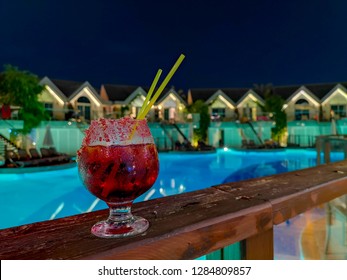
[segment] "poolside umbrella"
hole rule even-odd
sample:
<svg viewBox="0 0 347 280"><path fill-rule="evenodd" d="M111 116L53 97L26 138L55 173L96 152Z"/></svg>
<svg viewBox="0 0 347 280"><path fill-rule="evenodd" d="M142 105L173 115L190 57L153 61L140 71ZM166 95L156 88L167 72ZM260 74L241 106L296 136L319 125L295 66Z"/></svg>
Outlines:
<svg viewBox="0 0 347 280"><path fill-rule="evenodd" d="M46 130L43 142L43 146L49 147L53 147L54 145L53 139L51 131L50 125L47 125L46 128Z"/></svg>

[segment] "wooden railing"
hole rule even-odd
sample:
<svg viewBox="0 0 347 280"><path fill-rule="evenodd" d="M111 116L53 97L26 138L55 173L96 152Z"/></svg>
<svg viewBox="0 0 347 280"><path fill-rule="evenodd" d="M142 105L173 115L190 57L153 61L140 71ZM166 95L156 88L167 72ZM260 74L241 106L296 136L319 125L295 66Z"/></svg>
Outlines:
<svg viewBox="0 0 347 280"><path fill-rule="evenodd" d="M194 259L237 242L242 241L242 259L273 259L273 227L314 207L347 193L347 161L335 163L283 174L216 186L201 190L134 204L134 213L146 217L150 222L150 228L145 234L131 238L117 239L103 239L95 237L90 234L90 229L93 224L107 216L107 210L73 216L56 220L32 224L6 229L0 231L0 259Z"/></svg>

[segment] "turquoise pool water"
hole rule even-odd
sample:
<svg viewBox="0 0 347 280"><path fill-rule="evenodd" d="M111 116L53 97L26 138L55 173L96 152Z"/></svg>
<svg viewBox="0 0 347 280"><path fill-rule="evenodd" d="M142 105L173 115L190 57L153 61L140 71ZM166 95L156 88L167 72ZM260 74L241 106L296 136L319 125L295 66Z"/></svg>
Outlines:
<svg viewBox="0 0 347 280"><path fill-rule="evenodd" d="M316 152L312 150L281 150L272 152L224 150L220 149L214 154L174 154L166 153L160 154L160 173L154 186L136 201L140 201L197 190L222 183L275 174L314 166L316 162ZM0 209L1 215L0 228L5 228L87 212L107 208L105 203L97 199L87 192L79 179L76 167L70 169L36 173L12 174L0 174ZM335 153L332 158L333 161L342 160L343 154Z"/></svg>

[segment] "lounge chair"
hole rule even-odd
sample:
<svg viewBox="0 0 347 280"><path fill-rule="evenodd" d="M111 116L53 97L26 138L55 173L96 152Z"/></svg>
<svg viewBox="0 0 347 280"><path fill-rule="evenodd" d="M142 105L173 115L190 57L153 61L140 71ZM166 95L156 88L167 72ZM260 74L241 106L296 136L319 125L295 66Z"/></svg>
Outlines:
<svg viewBox="0 0 347 280"><path fill-rule="evenodd" d="M177 140L175 143L175 150L181 150L182 145L181 142Z"/></svg>
<svg viewBox="0 0 347 280"><path fill-rule="evenodd" d="M26 150L22 149L18 149L18 152L19 160L15 162L18 164L22 167L36 166L40 164L39 163L37 160L31 158L30 154L28 154Z"/></svg>
<svg viewBox="0 0 347 280"><path fill-rule="evenodd" d="M277 148L279 147L278 143L272 140L267 139L264 141L265 147L265 148L272 149Z"/></svg>
<svg viewBox="0 0 347 280"><path fill-rule="evenodd" d="M34 166L38 165L38 162L35 160L31 160L30 156L29 155L25 150L20 149L19 148L17 153L16 153L13 151L7 151L6 154L6 163L7 167L23 167Z"/></svg>
<svg viewBox="0 0 347 280"><path fill-rule="evenodd" d="M47 158L52 157L52 155L49 150L48 148L40 148L40 152L42 156L42 158Z"/></svg>
<svg viewBox="0 0 347 280"><path fill-rule="evenodd" d="M248 146L248 141L246 139L242 139L241 149L242 148L247 148Z"/></svg>
<svg viewBox="0 0 347 280"><path fill-rule="evenodd" d="M61 153L60 153L56 151L56 148L52 147L51 147L48 149L50 154L54 156L59 156L66 155Z"/></svg>
<svg viewBox="0 0 347 280"><path fill-rule="evenodd" d="M71 157L66 154L63 154L59 153L54 149L56 148L41 148L40 150L42 157L43 158L48 160L52 163L58 163L69 162Z"/></svg>
<svg viewBox="0 0 347 280"><path fill-rule="evenodd" d="M198 141L198 150L201 151L211 151L216 149L213 146L209 145L208 146L205 142L201 141Z"/></svg>
<svg viewBox="0 0 347 280"><path fill-rule="evenodd" d="M32 159L41 159L41 155L39 153L36 148L31 148L30 150L29 148L29 152L30 154Z"/></svg>
<svg viewBox="0 0 347 280"><path fill-rule="evenodd" d="M30 155L25 151L27 150L22 149L18 149L18 156L20 161L26 161L31 159Z"/></svg>
<svg viewBox="0 0 347 280"><path fill-rule="evenodd" d="M50 162L49 158L42 158L42 157L39 152L38 152L36 148L32 148L28 150L30 151L29 152L31 156L32 160L34 160L36 164L41 165L46 165L50 163Z"/></svg>
<svg viewBox="0 0 347 280"><path fill-rule="evenodd" d="M18 154L17 154L13 151L11 150L7 150L5 154L5 166L8 167L16 167L20 166L16 163L19 159Z"/></svg>
<svg viewBox="0 0 347 280"><path fill-rule="evenodd" d="M249 140L249 142L247 148L248 149L254 149L258 148L255 143L254 140Z"/></svg>
<svg viewBox="0 0 347 280"><path fill-rule="evenodd" d="M54 164L59 163L59 159L54 155L52 154L48 148L40 148L41 156L42 154L42 159L46 160L46 164Z"/></svg>

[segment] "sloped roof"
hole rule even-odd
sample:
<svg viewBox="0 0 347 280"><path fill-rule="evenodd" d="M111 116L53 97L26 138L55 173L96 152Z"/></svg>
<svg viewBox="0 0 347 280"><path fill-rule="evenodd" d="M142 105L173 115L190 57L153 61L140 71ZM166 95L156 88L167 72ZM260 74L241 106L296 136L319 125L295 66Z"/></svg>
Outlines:
<svg viewBox="0 0 347 280"><path fill-rule="evenodd" d="M105 85L103 85L108 96L110 101L114 102L115 101L125 101L139 86L119 85L103 84Z"/></svg>
<svg viewBox="0 0 347 280"><path fill-rule="evenodd" d="M317 100L323 100L330 91L339 84L346 88L347 88L347 82L342 82L338 83L329 83L311 84L297 85L273 86L274 93L280 95L283 99L288 100L299 88L303 86L313 93L316 96ZM261 92L253 88L193 88L189 90L192 96L193 102L199 99L203 100L205 102L219 90L223 91L232 101L236 103L240 101L249 90L252 90L258 94L261 98L265 98ZM111 102L123 102L134 92L141 86L125 85L103 84L105 90ZM49 80L69 99L85 82L54 79ZM141 88L146 92L148 92L149 88L143 87ZM166 88L162 91L165 93L171 89ZM98 94L100 94L100 90L93 87ZM157 102L161 101L164 96L161 96ZM182 92L176 94L182 97ZM184 101L187 102L186 97L184 93Z"/></svg>
<svg viewBox="0 0 347 280"><path fill-rule="evenodd" d="M276 94L280 96L285 100L286 100L302 86L299 85L293 85L289 86L277 86L273 87L274 94ZM260 94L264 99L266 97L262 95L264 94Z"/></svg>
<svg viewBox="0 0 347 280"><path fill-rule="evenodd" d="M193 101L193 102L199 99L206 101L215 93L219 90L220 90L226 94L230 99L236 103L245 95L250 88L212 88L204 89L200 88L202 89L190 89Z"/></svg>
<svg viewBox="0 0 347 280"><path fill-rule="evenodd" d="M226 95L236 103L241 100L244 95L251 89L249 88L224 88L226 89L221 89Z"/></svg>
<svg viewBox="0 0 347 280"><path fill-rule="evenodd" d="M63 94L59 88L53 83L51 79L50 79L46 76L39 81L40 85L47 86L53 90L55 94L55 97L59 99L62 102L66 102L68 100L67 96Z"/></svg>
<svg viewBox="0 0 347 280"><path fill-rule="evenodd" d="M319 99L321 99L328 93L338 84L340 84L346 87L347 83L330 83L326 84L316 84L306 85L304 86L313 92Z"/></svg>
<svg viewBox="0 0 347 280"><path fill-rule="evenodd" d="M69 98L84 82L71 81L65 80L61 80L51 79L51 80L56 86L65 96Z"/></svg>
<svg viewBox="0 0 347 280"><path fill-rule="evenodd" d="M274 88L274 92L282 97L287 100L290 96L302 86L303 86L309 90L320 100L322 100L326 94L330 92L336 85L340 84L344 86L345 87L347 87L347 82L343 82L339 83L331 83L311 84L296 85L280 86L275 86Z"/></svg>
<svg viewBox="0 0 347 280"><path fill-rule="evenodd" d="M200 99L201 100L206 101L219 89L214 88L210 88L206 89L202 88L196 88L194 89L190 89L191 94L193 101L194 102Z"/></svg>
<svg viewBox="0 0 347 280"><path fill-rule="evenodd" d="M72 101L74 99L79 95L80 95L82 91L84 88L88 88L89 89L88 94L90 94L95 98L101 103L107 104L107 102L101 98L100 94L90 83L86 81L87 82L82 83L79 88L76 89L72 95L70 95L69 99ZM95 102L95 100L92 101Z"/></svg>
<svg viewBox="0 0 347 280"><path fill-rule="evenodd" d="M155 104L159 104L167 98L167 95L168 97L170 93L175 95L180 101L182 103L186 105L187 104L186 100L181 97L173 88L164 88L164 89L160 96L155 103Z"/></svg>
<svg viewBox="0 0 347 280"><path fill-rule="evenodd" d="M322 100L326 94L330 92L336 85L340 84L346 88L347 88L347 82L341 82L339 83L329 83L315 84L295 85L277 86L273 86L274 93L281 96L282 98L286 100L292 96L300 87L304 86L316 96L318 100ZM193 101L200 99L207 101L213 94L219 90L223 91L228 97L236 103L241 100L243 96L247 93L248 90L252 90L258 94L262 98L266 97L260 92L253 88L206 88L208 89L199 88L197 89L190 89L192 95Z"/></svg>

